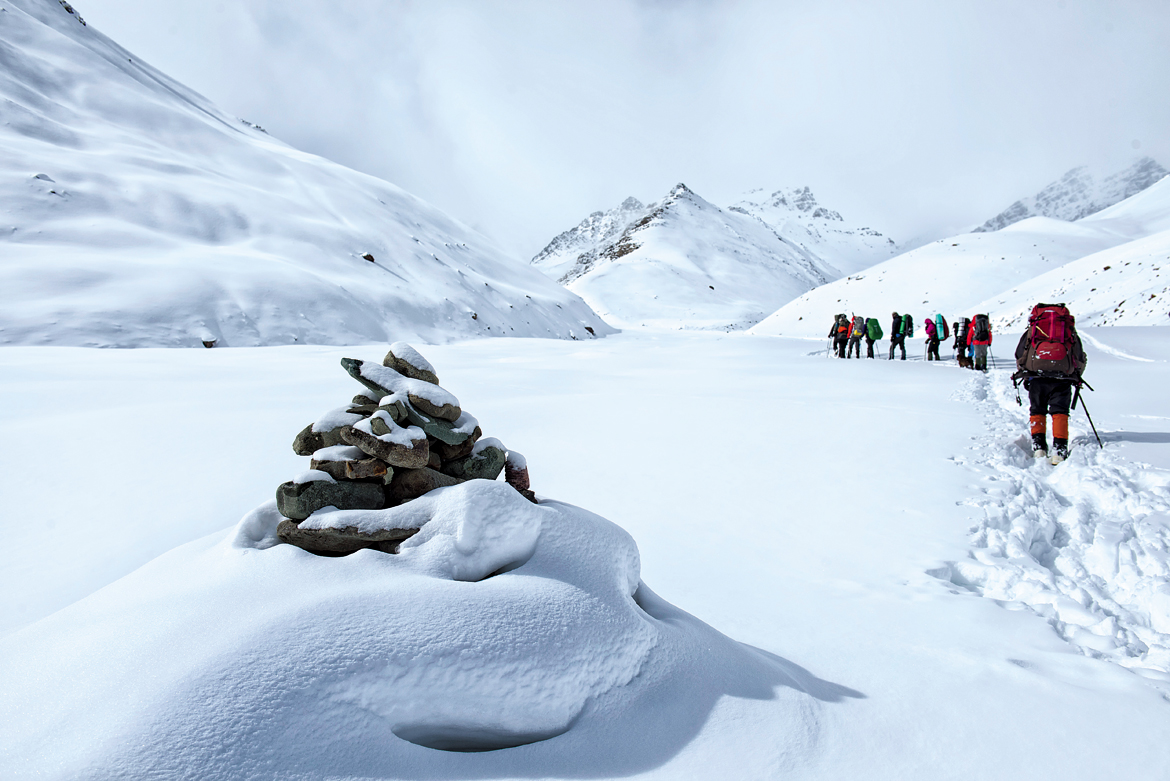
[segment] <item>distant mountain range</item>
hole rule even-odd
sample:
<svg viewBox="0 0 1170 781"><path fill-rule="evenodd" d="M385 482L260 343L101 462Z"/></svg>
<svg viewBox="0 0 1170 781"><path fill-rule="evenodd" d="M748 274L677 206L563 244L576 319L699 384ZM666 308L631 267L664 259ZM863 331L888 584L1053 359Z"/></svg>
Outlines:
<svg viewBox="0 0 1170 781"><path fill-rule="evenodd" d="M1073 168L1056 181L1048 185L1033 196L1016 201L1002 212L976 228L973 232L992 232L1032 216L1043 216L1068 221L1079 220L1111 206L1144 190L1170 173L1152 158L1143 156L1125 169L1100 178L1095 177L1087 166Z"/></svg>
<svg viewBox="0 0 1170 781"><path fill-rule="evenodd" d="M631 197L612 210L595 212L575 227L556 236L531 263L584 298L594 309L617 325L652 324L667 327L733 329L747 328L788 300L812 288L889 257L897 251L894 242L869 228L848 226L839 213L819 205L809 187L771 192L755 190L727 209L714 206L680 183L663 199L648 206Z"/></svg>

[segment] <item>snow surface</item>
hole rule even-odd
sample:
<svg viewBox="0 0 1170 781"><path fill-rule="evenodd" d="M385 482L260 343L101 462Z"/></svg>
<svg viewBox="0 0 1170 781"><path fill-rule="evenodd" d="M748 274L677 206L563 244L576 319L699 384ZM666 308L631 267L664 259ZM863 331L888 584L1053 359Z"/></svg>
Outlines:
<svg viewBox="0 0 1170 781"><path fill-rule="evenodd" d="M949 318L988 312L996 329L1015 328L1038 301L1063 301L1084 325L1162 325L1167 323L1166 278L1160 276L1170 255L1170 180L1169 176L1144 191L1108 209L1072 223L1040 216L1026 219L994 232L966 234L941 240L903 254L844 279L816 288L777 310L752 329L757 334L825 338L834 314L841 312L878 318L886 329L891 311L912 314L917 322L939 311Z"/></svg>
<svg viewBox="0 0 1170 781"><path fill-rule="evenodd" d="M346 344L407 339L431 342L474 336L550 336L579 339L613 332L576 297L473 231L398 187L287 146L253 125L223 113L205 99L147 65L52 0L6 0L0 18L0 96L5 107L0 132L0 344L119 346L199 346L202 340L225 346L307 343Z"/></svg>
<svg viewBox="0 0 1170 781"><path fill-rule="evenodd" d="M354 424L353 428L376 438L384 442L396 444L412 450L418 442L426 440L426 434L421 428L414 426L401 427L393 420L385 410L377 410L368 418L363 419L358 423ZM387 433L382 435L375 435L372 428L372 421L375 417L379 419L390 429Z"/></svg>
<svg viewBox="0 0 1170 781"><path fill-rule="evenodd" d="M312 482L321 482L336 483L336 480L329 474L321 470L309 469L299 473L293 478L292 482L296 484L302 484Z"/></svg>
<svg viewBox="0 0 1170 781"><path fill-rule="evenodd" d="M1073 417L1074 457L1057 468L1016 460L1025 425L998 367L985 379L949 363L828 360L807 341L736 334L630 332L599 341L478 340L428 348L432 359L493 435L524 449L542 505L514 509L553 513L526 564L477 583L371 551L331 560L272 543L271 494L299 466L288 440L316 411L352 391L352 380L332 368L349 349L318 347L118 351L30 347L0 349L0 435L10 442L69 442L74 453L103 452L116 429L122 453L158 453L161 433L140 420L165 418L172 447L148 472L77 469L67 479L15 446L0 452L6 494L0 689L0 776L35 770L47 778L103 777L78 770L99 757L123 757L102 769L107 777L133 777L154 756L159 776L184 758L200 777L469 778L720 778L874 778L878 779L1158 777L1170 763L1167 687L1155 652L1165 624L1163 517L1170 463L1170 349L1160 328L1086 329L1092 414L1107 447L1098 453L1079 410ZM408 713L445 717L403 734L418 741L542 736L583 701L567 732L534 744L472 755L426 748L394 735L395 712L409 699ZM452 691L499 694L475 714L496 723L433 729L470 710ZM718 418L732 445L695 438L695 426L733 403L740 416ZM457 562L457 530L434 546L438 562ZM613 551L635 551L643 584L630 599L631 566ZM636 435L640 457L614 446ZM952 577L977 563L984 580ZM191 482L215 465L213 487ZM642 655L642 627L655 641ZM541 684L515 697L527 679Z"/></svg>
<svg viewBox="0 0 1170 781"><path fill-rule="evenodd" d="M345 461L362 460L369 456L357 447L345 445L336 445L319 449L312 454L312 460L319 461L341 462Z"/></svg>

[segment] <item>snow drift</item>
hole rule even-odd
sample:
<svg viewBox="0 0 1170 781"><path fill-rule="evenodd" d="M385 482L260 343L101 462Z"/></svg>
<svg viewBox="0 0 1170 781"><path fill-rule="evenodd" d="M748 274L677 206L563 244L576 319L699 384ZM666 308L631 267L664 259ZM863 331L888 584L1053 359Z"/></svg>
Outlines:
<svg viewBox="0 0 1170 781"><path fill-rule="evenodd" d="M60 778L187 777L397 777L409 767L448 773L468 767L465 753L505 749L508 774L569 772L585 756L596 770L598 747L607 746L609 772L624 775L679 751L720 696L774 699L792 753L807 751L816 735L816 699L839 699L850 691L818 680L783 660L737 644L664 602L640 583L638 550L630 535L606 520L573 506L546 500L535 506L505 483L474 479L383 512L385 522L406 511L425 525L395 556L366 550L341 558L322 558L276 541L279 517L271 502L250 513L226 538L221 534L182 546L89 597L0 641L0 724L5 732L4 776L39 773ZM478 759L475 768L501 767Z"/></svg>
<svg viewBox="0 0 1170 781"><path fill-rule="evenodd" d="M0 199L7 205L0 226L0 344L65 344L89 346L191 346L207 340L230 346L302 343L340 344L409 338L432 342L472 336L551 336L567 338L612 332L576 297L505 254L480 235L395 186L286 146L252 124L226 115L202 97L141 62L53 0L13 0L0 11L0 92L5 108L0 133Z"/></svg>

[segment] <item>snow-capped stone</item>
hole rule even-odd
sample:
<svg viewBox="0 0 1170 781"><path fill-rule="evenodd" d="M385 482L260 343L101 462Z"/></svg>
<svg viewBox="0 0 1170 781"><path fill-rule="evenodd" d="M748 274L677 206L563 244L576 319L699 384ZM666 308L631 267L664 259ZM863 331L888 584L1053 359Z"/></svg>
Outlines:
<svg viewBox="0 0 1170 781"><path fill-rule="evenodd" d="M1143 191L1170 173L1151 157L1142 157L1124 169L1098 179L1086 165L1071 169L1058 180L1048 185L1033 196L1015 202L1002 212L976 228L974 232L996 231L1021 220L1037 215L1068 221L1075 221L1096 213Z"/></svg>
<svg viewBox="0 0 1170 781"><path fill-rule="evenodd" d="M371 456L395 467L412 469L424 466L428 463L429 455L428 441L424 432L416 427L402 428L393 423L385 413L378 413L377 421L382 425L376 430L382 430L382 434L375 433L374 420L369 419L351 427L347 427L341 430L342 441L354 446Z"/></svg>
<svg viewBox="0 0 1170 781"><path fill-rule="evenodd" d="M409 378L416 379L436 385L440 384L437 376L432 365L424 358L410 345L404 342L395 342L390 348L383 361L383 365L392 369Z"/></svg>
<svg viewBox="0 0 1170 781"><path fill-rule="evenodd" d="M458 398L438 386L419 380L409 378L390 368L362 360L342 358L340 363L350 375L376 393L381 398L398 394L406 396L411 404L426 414L447 421L456 421L461 413Z"/></svg>

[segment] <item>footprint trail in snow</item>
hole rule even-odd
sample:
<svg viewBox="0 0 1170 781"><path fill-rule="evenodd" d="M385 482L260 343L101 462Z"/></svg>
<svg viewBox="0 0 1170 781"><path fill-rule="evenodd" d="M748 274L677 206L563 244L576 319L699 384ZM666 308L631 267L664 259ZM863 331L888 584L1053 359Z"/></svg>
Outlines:
<svg viewBox="0 0 1170 781"><path fill-rule="evenodd" d="M984 414L990 434L978 440L969 456L955 459L986 477L982 495L967 502L981 509L983 517L971 528L972 549L967 560L952 562L929 573L1014 609L1029 609L1047 619L1057 632L1084 654L1117 663L1149 678L1170 682L1170 472L1128 460L1115 448L1100 449L1089 431L1082 432L1083 413L1075 411L1071 458L1056 467L1032 457L1027 429L1027 406L1019 407L1006 371L973 377L958 394L959 400L976 405Z"/></svg>

